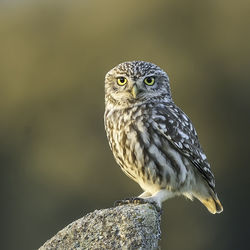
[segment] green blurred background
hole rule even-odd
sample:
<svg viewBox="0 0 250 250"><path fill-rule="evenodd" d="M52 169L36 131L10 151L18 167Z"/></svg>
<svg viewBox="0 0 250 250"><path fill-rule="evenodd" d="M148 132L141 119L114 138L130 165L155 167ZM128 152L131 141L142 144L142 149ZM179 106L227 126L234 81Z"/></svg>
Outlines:
<svg viewBox="0 0 250 250"><path fill-rule="evenodd" d="M118 1L85 0L79 1L41 1L9 0L0 2L0 154L2 195L1 200L1 249L35 249L69 223L91 211L112 206L115 200L140 194L141 190L138 185L126 177L115 163L107 142L103 124L104 100L104 77L106 72L118 63L129 60L144 60L154 62L167 71L170 77L174 100L191 118L198 132L201 143L207 154L216 177L218 194L224 206L224 212L219 215L210 215L204 207L196 201L192 203L182 198L176 198L164 203L161 249L198 249L246 249L249 230L249 181L250 75L250 2L242 0L180 1L173 0L165 1L136 0Z"/></svg>

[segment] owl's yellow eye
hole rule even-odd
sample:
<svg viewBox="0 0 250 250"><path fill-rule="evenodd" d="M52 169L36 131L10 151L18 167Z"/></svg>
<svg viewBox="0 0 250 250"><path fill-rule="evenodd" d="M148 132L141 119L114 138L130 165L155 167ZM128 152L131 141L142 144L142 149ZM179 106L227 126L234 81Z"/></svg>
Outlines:
<svg viewBox="0 0 250 250"><path fill-rule="evenodd" d="M117 78L117 84L121 86L125 85L127 83L127 79L124 77L121 77Z"/></svg>
<svg viewBox="0 0 250 250"><path fill-rule="evenodd" d="M147 85L152 86L155 82L155 78L153 77L147 77L144 79L144 83Z"/></svg>

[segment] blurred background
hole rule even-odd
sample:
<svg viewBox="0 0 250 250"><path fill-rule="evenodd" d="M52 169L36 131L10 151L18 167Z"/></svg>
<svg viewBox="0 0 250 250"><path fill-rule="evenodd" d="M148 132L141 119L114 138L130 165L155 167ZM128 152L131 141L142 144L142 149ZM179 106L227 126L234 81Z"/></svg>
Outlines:
<svg viewBox="0 0 250 250"><path fill-rule="evenodd" d="M115 200L140 194L141 188L126 176L115 163L107 142L103 123L104 101L104 77L107 71L119 63L128 60L144 60L154 62L168 72L175 101L192 119L216 177L218 194L225 210L221 215L211 215L198 201L190 202L182 198L176 198L164 203L161 249L206 249L246 249L249 230L249 175L250 81L250 2L242 0L180 1L173 0L165 1L133 0L121 1L110 0L50 1L1 0L0 5L0 131L1 197L1 249L36 249L66 225L91 211L112 206Z"/></svg>

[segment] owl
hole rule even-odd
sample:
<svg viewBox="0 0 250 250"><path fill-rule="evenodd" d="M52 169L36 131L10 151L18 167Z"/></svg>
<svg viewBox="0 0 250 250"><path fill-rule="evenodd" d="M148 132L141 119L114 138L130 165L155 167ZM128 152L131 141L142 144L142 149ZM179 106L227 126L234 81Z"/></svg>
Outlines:
<svg viewBox="0 0 250 250"><path fill-rule="evenodd" d="M159 67L152 63L141 61L131 61L122 63L112 69L106 74L105 81L105 111L104 118L105 128L110 147L116 161L126 175L138 183L144 192L137 198L143 202L148 202L156 204L159 208L165 200L177 196L182 195L191 200L196 197L212 214L223 212L223 208L219 200L215 190L215 179L205 154L199 142L196 131L189 118L173 101L171 94L169 79L168 75Z"/></svg>

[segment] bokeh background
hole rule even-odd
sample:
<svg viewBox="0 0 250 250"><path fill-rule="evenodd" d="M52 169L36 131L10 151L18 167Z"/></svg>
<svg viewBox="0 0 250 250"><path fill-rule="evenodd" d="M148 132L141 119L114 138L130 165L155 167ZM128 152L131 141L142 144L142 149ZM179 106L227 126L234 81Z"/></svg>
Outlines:
<svg viewBox="0 0 250 250"><path fill-rule="evenodd" d="M174 0L162 1L136 0L117 1L113 0L51 1L0 0L0 153L1 175L1 249L36 249L59 230L74 220L93 210L112 206L114 201L125 197L137 195L141 192L140 187L124 175L114 161L106 139L103 123L104 101L104 77L106 72L120 62L130 60L144 60L156 63L169 73L174 100L191 118L198 132L201 143L207 154L216 177L218 194L224 206L224 213L212 216L198 201L190 202L182 198L176 198L164 203L161 249L206 249L247 249L249 233L249 183L250 73L250 2L242 0L178 1Z"/></svg>

